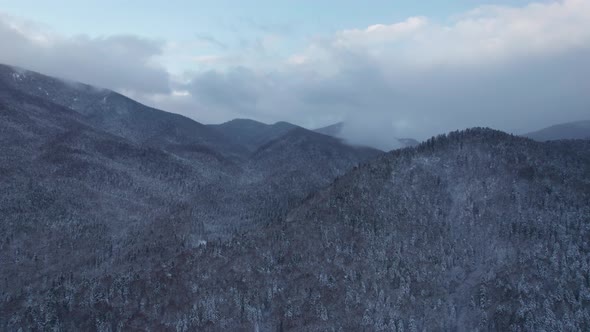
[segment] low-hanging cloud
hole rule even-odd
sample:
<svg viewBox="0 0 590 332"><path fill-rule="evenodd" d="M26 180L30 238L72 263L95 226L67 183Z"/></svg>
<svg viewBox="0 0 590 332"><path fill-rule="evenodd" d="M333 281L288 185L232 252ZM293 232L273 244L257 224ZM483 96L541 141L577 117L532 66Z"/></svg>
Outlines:
<svg viewBox="0 0 590 332"><path fill-rule="evenodd" d="M280 118L310 126L329 124L324 121L344 120L349 131L357 142L389 141L393 137L415 137L421 139L437 133L472 126L488 126L519 133L559 122L579 120L590 117L590 19L590 2L583 0L566 0L552 3L536 3L520 8L487 6L459 15L449 24L436 23L425 17L414 17L398 23L373 25L362 29L345 30L312 41L307 48L269 70L261 72L251 67L247 78L226 80L223 91L217 90L216 95L234 96L230 91L242 91L244 82L250 87L264 86L248 90L248 106L242 108L244 116L276 115ZM196 74L193 93L206 92L208 74ZM219 98L214 106L241 109L232 98ZM230 75L226 71L215 75Z"/></svg>
<svg viewBox="0 0 590 332"><path fill-rule="evenodd" d="M50 31L47 27L31 22L5 15L0 15L0 38L2 45L0 52L0 63L13 65L67 79L80 81L101 87L138 94L170 93L169 75L165 68L156 62L155 58L161 54L163 44L159 42L126 35L92 38L83 35L71 37L64 37Z"/></svg>

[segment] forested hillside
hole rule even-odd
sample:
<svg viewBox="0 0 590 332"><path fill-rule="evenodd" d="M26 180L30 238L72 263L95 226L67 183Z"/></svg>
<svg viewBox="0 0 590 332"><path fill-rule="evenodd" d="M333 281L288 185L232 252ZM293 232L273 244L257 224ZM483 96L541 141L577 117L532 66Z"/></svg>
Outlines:
<svg viewBox="0 0 590 332"><path fill-rule="evenodd" d="M79 288L87 280L95 281L108 275L122 275L135 271L146 277L148 272L175 258L181 251L213 241L226 240L238 234L284 218L288 208L362 161L377 155L380 151L350 147L337 140L324 141L324 136L299 128L296 134L306 140L306 145L282 145L282 152L291 158L258 155L214 130L187 118L146 107L113 92L45 76L3 65L0 69L0 184L0 260L4 263L0 273L1 325L4 329L27 326L45 329L58 322L41 322L38 317L22 316L23 321L15 320L24 310L45 310L42 295L67 278ZM286 171L295 158L306 165L311 173ZM319 148L335 151L329 158L314 159ZM298 183L299 190L283 190L285 182ZM62 312L54 318L66 319L68 315ZM272 165L275 172L270 178L268 165Z"/></svg>
<svg viewBox="0 0 590 332"><path fill-rule="evenodd" d="M565 140L543 143L485 128L469 129L435 137L417 146L389 152L350 146L338 139L298 127L286 130L247 121L233 122L227 132L138 104L118 94L1 66L0 85L0 330L68 330L113 331L144 330L185 331L255 330L264 331L488 331L590 331L590 140ZM86 98L78 104L68 104L76 98Z"/></svg>

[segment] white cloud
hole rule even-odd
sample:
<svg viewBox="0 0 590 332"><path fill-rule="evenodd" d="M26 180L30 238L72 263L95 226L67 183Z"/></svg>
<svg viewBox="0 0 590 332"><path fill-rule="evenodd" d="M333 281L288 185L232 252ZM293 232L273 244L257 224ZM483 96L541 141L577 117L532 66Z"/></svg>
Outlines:
<svg viewBox="0 0 590 332"><path fill-rule="evenodd" d="M337 33L331 38L315 44L302 54L296 56L310 58L321 48L331 53L335 57L344 52L373 55L378 60L402 64L427 65L454 64L458 65L473 64L483 65L495 61L509 60L519 56L528 56L532 54L547 54L566 51L572 48L588 45L590 38L590 0L566 0L552 3L535 3L519 8L492 6L484 6L457 16L449 23L441 24L423 17L413 17L401 22L390 24L376 24L363 29L344 30Z"/></svg>
<svg viewBox="0 0 590 332"><path fill-rule="evenodd" d="M382 24L375 24L361 30L357 29L340 31L336 35L333 42L333 46L346 48L353 47L370 47L376 45L387 43L396 42L406 37L411 37L428 25L428 20L424 17L411 17L404 21L388 25Z"/></svg>

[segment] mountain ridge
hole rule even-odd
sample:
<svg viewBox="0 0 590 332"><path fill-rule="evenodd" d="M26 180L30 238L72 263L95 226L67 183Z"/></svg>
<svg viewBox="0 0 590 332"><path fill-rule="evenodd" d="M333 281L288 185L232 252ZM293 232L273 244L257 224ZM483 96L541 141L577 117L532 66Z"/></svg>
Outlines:
<svg viewBox="0 0 590 332"><path fill-rule="evenodd" d="M525 134L524 136L540 141L546 141L564 139L590 139L590 120L583 121L578 121L559 124L554 125L532 132Z"/></svg>
<svg viewBox="0 0 590 332"><path fill-rule="evenodd" d="M240 144L246 147L250 153L251 153L267 143L286 134L291 130L299 127L287 122L280 121L273 124L267 124L249 119L234 119L218 125L207 125L209 126L237 144Z"/></svg>
<svg viewBox="0 0 590 332"><path fill-rule="evenodd" d="M35 72L22 69L15 70L12 66L0 65L0 79L3 83L2 88L10 87L25 94L47 99L56 104L75 111L84 116L86 122L90 125L99 129L128 139L136 143L149 145L156 141L161 144L160 148L167 149L166 144L191 145L201 145L217 151L224 151L230 159L238 157L244 153L240 148L206 126L191 119L178 114L167 112L146 106L127 97L110 90L96 88L79 82L67 82Z"/></svg>
<svg viewBox="0 0 590 332"><path fill-rule="evenodd" d="M0 66L0 193L0 261L7 262L0 271L0 329L5 330L191 330L313 330L373 331L397 330L588 330L590 326L590 216L590 140L540 142L487 128L472 128L433 137L416 146L386 152L347 145L339 139L297 127L275 136L274 130L262 136L267 142L252 151L241 146L238 139L224 139L221 144L207 144L209 130L186 137L187 128L202 128L190 122L179 129L174 118L147 111L146 128L156 129L156 136L122 124L123 135L88 114L124 119L126 112L145 114L132 101L114 100L111 107L102 107L100 95L76 102L94 107L90 112L78 112L66 103L80 94L64 87L57 97L33 83L16 86L7 83ZM250 121L255 129L274 127Z"/></svg>

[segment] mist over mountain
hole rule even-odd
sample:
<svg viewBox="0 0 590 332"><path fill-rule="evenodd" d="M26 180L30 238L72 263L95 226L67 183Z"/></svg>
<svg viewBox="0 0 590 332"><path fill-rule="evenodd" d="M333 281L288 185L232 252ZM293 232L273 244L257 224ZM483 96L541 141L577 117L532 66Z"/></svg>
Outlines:
<svg viewBox="0 0 590 332"><path fill-rule="evenodd" d="M338 122L338 123L315 129L316 132L326 135L335 137L340 136L344 126L344 122Z"/></svg>
<svg viewBox="0 0 590 332"><path fill-rule="evenodd" d="M538 141L546 141L566 139L590 139L590 120L585 121L579 121L560 124L554 125L534 132L528 133L523 136L525 136Z"/></svg>
<svg viewBox="0 0 590 332"><path fill-rule="evenodd" d="M481 330L590 330L590 164L590 140L535 141L482 127L436 136L418 145L388 152L352 144L338 137L344 125L339 124L313 131L284 122L269 125L243 118L218 125L204 125L188 118L144 106L115 92L7 66L0 66L0 204L0 330L157 330L171 331L266 330L291 331L332 330L354 331Z"/></svg>
<svg viewBox="0 0 590 332"><path fill-rule="evenodd" d="M351 144L363 146L369 146L387 151L400 148L415 146L420 143L412 138L401 138L395 137L393 127L382 122L383 128L375 128L375 122L372 121L367 123L356 123L353 125L346 122L340 122L327 126L315 129L314 131L327 135L343 139Z"/></svg>

